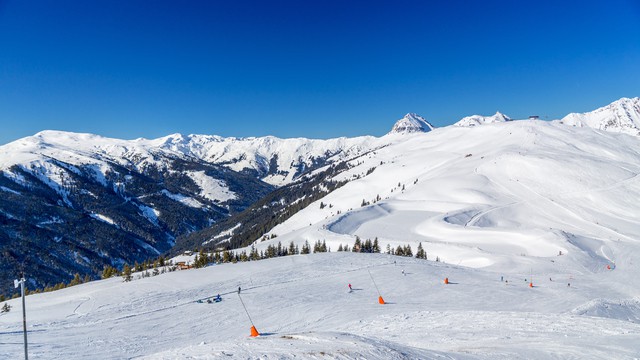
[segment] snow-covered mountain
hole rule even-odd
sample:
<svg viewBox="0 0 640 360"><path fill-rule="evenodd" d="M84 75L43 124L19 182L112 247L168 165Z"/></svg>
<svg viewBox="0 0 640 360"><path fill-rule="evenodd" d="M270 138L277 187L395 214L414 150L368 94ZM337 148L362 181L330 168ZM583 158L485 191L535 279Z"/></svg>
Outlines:
<svg viewBox="0 0 640 360"><path fill-rule="evenodd" d="M33 287L42 287L69 280L77 273L97 276L105 265L120 266L124 263L140 262L164 253L173 247L178 236L207 227L243 210L273 190L272 186L261 181L252 175L240 173L173 151L155 148L144 141L128 141L104 138L96 135L46 131L0 147L0 241L0 279L9 281L19 268L25 265L31 269L29 277Z"/></svg>
<svg viewBox="0 0 640 360"><path fill-rule="evenodd" d="M454 126L462 126L467 127L476 126L484 124L497 123L511 121L513 120L511 118L503 114L498 111L493 116L488 116L474 115L465 117L459 121L454 124Z"/></svg>
<svg viewBox="0 0 640 360"><path fill-rule="evenodd" d="M559 121L566 125L581 127L586 127L613 132L625 133L631 135L640 136L640 97L622 98L608 105L586 113L571 113Z"/></svg>
<svg viewBox="0 0 640 360"><path fill-rule="evenodd" d="M586 272L597 272L614 263L619 268L632 268L631 248L640 251L640 223L635 214L640 213L640 144L638 138L622 134L592 131L544 121L509 121L488 126L464 127L451 126L408 138L351 161L353 167L337 176L335 180L357 178L316 201L267 233L266 239L276 235L275 239L255 243L260 248L279 242L313 243L324 240L333 249L346 245L353 246L355 239L378 239L383 247L412 246L414 255L420 242L432 259L438 258L449 263L493 269L508 267L527 274L531 267L558 271L556 260L559 254L570 255L561 259L566 266Z"/></svg>
<svg viewBox="0 0 640 360"><path fill-rule="evenodd" d="M418 133L425 132L429 132L435 128L424 118L417 114L413 113L407 113L403 118L399 120L393 125L392 129L388 134Z"/></svg>
<svg viewBox="0 0 640 360"><path fill-rule="evenodd" d="M0 250L0 278L10 279L21 264L32 262L42 276L32 281L39 286L70 278L74 272L98 274L104 264L118 265L166 252L177 244L218 247L221 241L243 246L266 235L317 241L317 233L337 244L353 241L354 235L379 237L391 246L411 239L412 244L429 239L442 259L461 261L471 266L488 266L511 258L491 251L494 246L487 243L464 245L471 238L482 238L489 228L493 237L526 254L567 250L573 236L600 239L606 221L611 236L633 237L637 234L619 230L629 224L628 214L639 213L627 200L636 196L637 138L622 134L594 132L563 122L513 121L499 113L490 117L468 117L457 124L494 124L490 126L452 126L436 129L419 115L409 114L395 124L389 136L329 139L227 138L204 135L172 135L158 139L116 140L89 134L45 131L0 147ZM638 99L624 99L582 116L586 119L613 113L620 119L636 119ZM589 192L588 201L566 201L567 189L597 189L613 182L615 191L626 191L625 196L603 191ZM577 230L557 220L568 217L600 219ZM540 237L548 246L513 244L514 240ZM565 207L564 213L549 212L549 208ZM237 222L236 214L251 223ZM396 217L414 219L406 224ZM617 131L626 127L609 127L605 129ZM411 132L415 136L395 136ZM585 120L582 125L595 125Z"/></svg>
<svg viewBox="0 0 640 360"><path fill-rule="evenodd" d="M323 140L302 138L282 139L273 136L244 138L225 138L217 136L201 135L190 135L186 136L176 134L146 142L154 148L164 149L198 158L209 163L221 165L236 171L252 171L265 182L278 186L285 185L297 179L304 173L314 168L351 157L383 144L379 138L368 136L349 138L340 138Z"/></svg>

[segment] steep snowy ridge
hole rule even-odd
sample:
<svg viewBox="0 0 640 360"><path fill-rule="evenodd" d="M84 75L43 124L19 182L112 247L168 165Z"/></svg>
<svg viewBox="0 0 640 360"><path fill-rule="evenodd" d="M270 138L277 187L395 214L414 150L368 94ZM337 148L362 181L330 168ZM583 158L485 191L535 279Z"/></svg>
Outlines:
<svg viewBox="0 0 640 360"><path fill-rule="evenodd" d="M503 114L498 111L494 115L490 116L473 115L465 117L459 121L454 124L454 126L460 126L467 127L476 126L484 124L498 123L503 122L512 121L511 118Z"/></svg>
<svg viewBox="0 0 640 360"><path fill-rule="evenodd" d="M559 121L566 125L578 127L588 127L600 130L623 133L638 136L640 136L640 97L622 98L608 105L586 113L571 113Z"/></svg>
<svg viewBox="0 0 640 360"><path fill-rule="evenodd" d="M396 122L389 133L390 134L396 134L415 133L428 132L434 129L433 125L432 125L424 118L414 113L408 113L401 119Z"/></svg>

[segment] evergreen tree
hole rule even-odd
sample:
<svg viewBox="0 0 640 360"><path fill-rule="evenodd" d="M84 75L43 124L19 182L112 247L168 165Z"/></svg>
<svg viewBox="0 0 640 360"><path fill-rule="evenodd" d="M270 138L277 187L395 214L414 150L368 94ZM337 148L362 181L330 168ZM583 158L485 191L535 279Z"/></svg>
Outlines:
<svg viewBox="0 0 640 360"><path fill-rule="evenodd" d="M354 244L352 248L352 252L361 252L361 241L359 237L357 235Z"/></svg>
<svg viewBox="0 0 640 360"><path fill-rule="evenodd" d="M342 252L343 250L342 244L339 244L339 246L337 250L338 252Z"/></svg>
<svg viewBox="0 0 640 360"><path fill-rule="evenodd" d="M411 245L406 245L404 249L404 256L411 257L413 256L412 250L410 246Z"/></svg>
<svg viewBox="0 0 640 360"><path fill-rule="evenodd" d="M308 241L305 241L305 243L302 248L301 253L302 254L310 254L311 248L310 250L310 245Z"/></svg>
<svg viewBox="0 0 640 360"><path fill-rule="evenodd" d="M372 252L374 253L380 253L380 249L378 239L376 236L373 242L372 248Z"/></svg>
<svg viewBox="0 0 640 360"><path fill-rule="evenodd" d="M400 245L398 245L397 249L396 247L395 255L402 256L404 256L404 250L402 246Z"/></svg>
<svg viewBox="0 0 640 360"><path fill-rule="evenodd" d="M421 243L419 243L416 254L416 258L422 259L426 259L426 253L423 248Z"/></svg>
<svg viewBox="0 0 640 360"><path fill-rule="evenodd" d="M372 248L372 244L370 239L366 239L363 244L360 251L362 253L371 253Z"/></svg>
<svg viewBox="0 0 640 360"><path fill-rule="evenodd" d="M387 244L386 249L386 253L388 254L392 254L391 251L391 249L390 244Z"/></svg>
<svg viewBox="0 0 640 360"><path fill-rule="evenodd" d="M0 313L8 313L10 311L11 307L11 306L7 304L9 303L5 303L0 310ZM4 301L4 300L5 299L1 300Z"/></svg>
<svg viewBox="0 0 640 360"><path fill-rule="evenodd" d="M74 277L69 284L69 286L74 286L82 283L82 281L80 277L79 273L75 273L74 276Z"/></svg>
<svg viewBox="0 0 640 360"><path fill-rule="evenodd" d="M296 254L296 250L295 245L293 241L291 241L289 245L289 249L288 251L289 255L293 255Z"/></svg>
<svg viewBox="0 0 640 360"><path fill-rule="evenodd" d="M125 264L123 268L122 275L123 273L123 278L125 282L128 282L132 280L132 274L131 267L127 264Z"/></svg>
<svg viewBox="0 0 640 360"><path fill-rule="evenodd" d="M111 277L117 275L118 272L117 271L114 267L107 265L105 265L103 269L102 275L102 279L106 279Z"/></svg>
<svg viewBox="0 0 640 360"><path fill-rule="evenodd" d="M227 263L231 261L231 252L227 250L226 249L223 253L222 257L222 261L223 263Z"/></svg>
<svg viewBox="0 0 640 360"><path fill-rule="evenodd" d="M247 251L243 251L240 255L240 261L245 262L249 260L249 258L246 252Z"/></svg>
<svg viewBox="0 0 640 360"><path fill-rule="evenodd" d="M255 246L256 245L252 244L250 252L250 260L255 261L260 259L260 255L255 247Z"/></svg>

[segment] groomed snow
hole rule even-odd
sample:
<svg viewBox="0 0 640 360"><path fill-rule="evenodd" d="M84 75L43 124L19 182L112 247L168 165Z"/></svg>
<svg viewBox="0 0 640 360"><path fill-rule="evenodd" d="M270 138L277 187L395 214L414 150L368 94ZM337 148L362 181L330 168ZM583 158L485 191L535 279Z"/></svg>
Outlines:
<svg viewBox="0 0 640 360"><path fill-rule="evenodd" d="M30 357L41 359L218 359L222 358L275 359L501 359L600 358L632 359L640 353L640 325L627 319L627 313L637 313L637 301L631 297L636 291L622 282L627 279L618 270L573 276L570 288L564 274L534 276L535 288L528 287L528 274L502 273L415 259L377 254L329 253L295 256L245 263L217 265L195 270L179 271L125 283L119 278L97 281L50 293L27 296ZM22 356L22 343L20 298L7 302L14 307L10 313L0 315L0 353L15 360ZM587 312L599 297L614 303L621 310L592 315ZM242 299L261 337L248 337L251 325L237 294L238 285L242 287ZM210 304L196 301L222 294L223 302ZM379 305L376 285L387 304ZM349 294L347 286L350 282L355 290ZM449 286L442 283L445 277L449 279Z"/></svg>

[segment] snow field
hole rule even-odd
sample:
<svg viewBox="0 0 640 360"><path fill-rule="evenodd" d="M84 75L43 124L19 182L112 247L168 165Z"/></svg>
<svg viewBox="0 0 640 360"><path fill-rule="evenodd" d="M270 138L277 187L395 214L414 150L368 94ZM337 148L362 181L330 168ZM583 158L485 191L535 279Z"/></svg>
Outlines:
<svg viewBox="0 0 640 360"><path fill-rule="evenodd" d="M216 265L201 269L175 272L125 283L119 278L97 281L54 292L27 296L30 353L34 358L103 359L139 358L152 359L216 359L222 356L273 359L314 358L341 359L482 358L520 359L543 358L631 358L640 352L640 325L625 318L628 314L637 314L637 301L629 297L629 289L618 286L615 272L592 273L574 277L570 288L560 279L552 281L534 273L534 288L528 288L529 274L505 274L415 259L378 254L325 253L284 257L246 263ZM14 308L10 313L0 316L0 352L12 358L20 358L22 350L21 316L19 299L8 301ZM594 314L598 298L622 304L619 311ZM250 325L237 294L238 286L242 287L241 296L261 337L248 338ZM222 294L223 302L210 304L195 301ZM371 280L369 271L387 304L377 304L378 293ZM347 283L353 284L353 293L348 292ZM445 276L450 280L449 286L443 283ZM502 275L508 283L499 281Z"/></svg>

